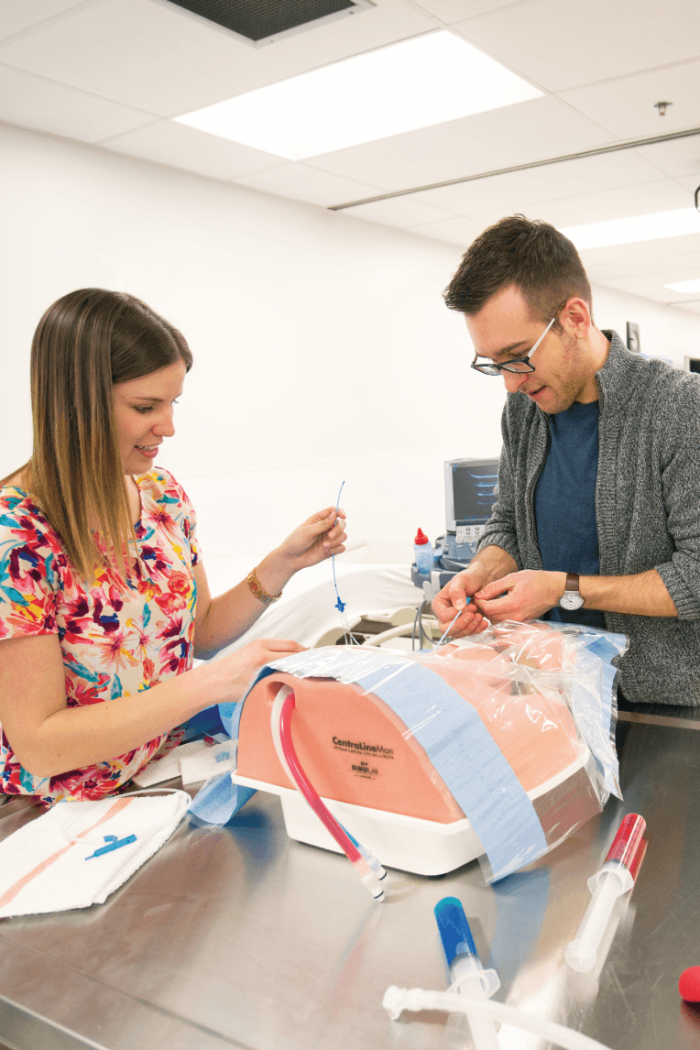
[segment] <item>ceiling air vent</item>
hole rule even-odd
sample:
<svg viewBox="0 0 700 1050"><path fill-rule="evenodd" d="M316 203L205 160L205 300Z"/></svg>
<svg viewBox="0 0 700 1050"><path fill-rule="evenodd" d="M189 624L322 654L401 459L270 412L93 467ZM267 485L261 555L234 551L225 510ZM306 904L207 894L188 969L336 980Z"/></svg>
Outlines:
<svg viewBox="0 0 700 1050"><path fill-rule="evenodd" d="M256 46L271 43L285 36L311 28L326 22L376 6L371 0L164 0L171 4L231 32L247 43Z"/></svg>

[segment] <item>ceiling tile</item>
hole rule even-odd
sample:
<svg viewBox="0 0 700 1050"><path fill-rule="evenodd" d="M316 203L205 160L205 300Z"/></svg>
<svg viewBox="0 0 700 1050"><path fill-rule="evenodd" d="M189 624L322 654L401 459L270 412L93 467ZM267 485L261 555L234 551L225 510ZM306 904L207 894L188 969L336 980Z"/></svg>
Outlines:
<svg viewBox="0 0 700 1050"><path fill-rule="evenodd" d="M514 208L513 211L525 211L528 217L542 219L559 228L582 225L614 219L683 209L689 207L688 194L672 178L665 181L620 187L615 189L550 201L541 201L522 208ZM472 216L477 220L489 223L497 221L507 211L489 210Z"/></svg>
<svg viewBox="0 0 700 1050"><path fill-rule="evenodd" d="M675 181L686 188L690 193L692 199L696 190L700 184L700 173L695 175L688 175L681 177L677 177Z"/></svg>
<svg viewBox="0 0 700 1050"><path fill-rule="evenodd" d="M82 5L66 17L38 27L35 31L0 45L0 62L163 116L175 116L338 59L436 28L435 20L394 0L383 0L380 6L360 13L353 18L334 21L258 49L172 5L166 6L153 0L104 0L96 6Z"/></svg>
<svg viewBox="0 0 700 1050"><path fill-rule="evenodd" d="M700 126L700 61L694 61L574 89L560 93L559 97L622 139L631 139L663 134ZM660 101L672 101L664 116L660 116L654 104Z"/></svg>
<svg viewBox="0 0 700 1050"><path fill-rule="evenodd" d="M10 67L0 65L0 120L84 142L94 143L106 135L114 135L153 122L153 116Z"/></svg>
<svg viewBox="0 0 700 1050"><path fill-rule="evenodd" d="M309 166L301 162L279 164L263 171L234 179L238 183L279 196L303 201L325 207L351 200L368 197L380 192L376 187L363 183L359 183Z"/></svg>
<svg viewBox="0 0 700 1050"><path fill-rule="evenodd" d="M424 204L416 197L402 196L397 198L360 205L344 212L348 215L389 226L405 228L425 223L438 221L453 217L443 210Z"/></svg>
<svg viewBox="0 0 700 1050"><path fill-rule="evenodd" d="M166 120L159 120L149 125L121 136L105 139L101 144L110 150L154 161L215 178L228 179L279 164L281 158Z"/></svg>
<svg viewBox="0 0 700 1050"><path fill-rule="evenodd" d="M413 0L418 6L444 23L450 25L486 12L512 5L519 0Z"/></svg>
<svg viewBox="0 0 700 1050"><path fill-rule="evenodd" d="M630 275L646 275L681 270L685 271L700 266L700 234L691 234L686 236L669 238L646 242L582 250L580 254L584 265L599 263L618 269Z"/></svg>
<svg viewBox="0 0 700 1050"><path fill-rule="evenodd" d="M520 3L471 18L454 26L468 40L522 75L554 92L603 80L611 75L622 75L698 57L700 50L700 4L695 0L668 0L661 8L656 0L587 0L583 9L579 0L526 0Z"/></svg>
<svg viewBox="0 0 700 1050"><path fill-rule="evenodd" d="M619 153L585 158L519 171L426 191L420 195L428 203L461 214L478 214L487 210L495 209L507 214L525 210L534 203L572 197L576 194L593 194L615 187L625 187L659 180L659 171L630 150Z"/></svg>
<svg viewBox="0 0 700 1050"><path fill-rule="evenodd" d="M462 217L456 217L447 219L425 223L411 227L411 232L450 243L458 244L465 250L479 234L483 231L484 227L469 219Z"/></svg>
<svg viewBox="0 0 700 1050"><path fill-rule="evenodd" d="M625 271L601 264L592 262L589 260L586 265L586 272L590 282L606 285L610 280L617 279L629 276Z"/></svg>
<svg viewBox="0 0 700 1050"><path fill-rule="evenodd" d="M83 2L83 0L29 0L2 0L0 7L0 40L32 27Z"/></svg>
<svg viewBox="0 0 700 1050"><path fill-rule="evenodd" d="M700 281L700 261L698 265L683 269L664 269L662 276L662 283L665 285L687 281ZM670 296L679 302L685 302L700 298L700 289L693 292L681 292L667 288L666 290Z"/></svg>
<svg viewBox="0 0 700 1050"><path fill-rule="evenodd" d="M689 296L685 299L678 293L664 287L665 283L668 283L669 277L665 271L657 274L631 276L617 279L613 279L606 282L607 286L622 291L641 296L647 299L683 308L688 304L694 301L693 296Z"/></svg>
<svg viewBox="0 0 700 1050"><path fill-rule="evenodd" d="M387 190L410 188L479 172L508 167L550 156L556 156L608 143L612 136L552 96L526 102L313 158L312 165L358 181L381 185Z"/></svg>
<svg viewBox="0 0 700 1050"><path fill-rule="evenodd" d="M684 176L696 173L700 174L700 135L685 138L638 148L635 152L655 165L661 170L673 176Z"/></svg>

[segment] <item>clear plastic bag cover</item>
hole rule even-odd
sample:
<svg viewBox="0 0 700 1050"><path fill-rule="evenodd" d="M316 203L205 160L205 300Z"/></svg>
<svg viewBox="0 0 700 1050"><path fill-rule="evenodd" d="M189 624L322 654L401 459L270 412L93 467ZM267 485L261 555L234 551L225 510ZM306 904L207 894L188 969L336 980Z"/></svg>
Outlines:
<svg viewBox="0 0 700 1050"><path fill-rule="evenodd" d="M250 689L266 676L281 672L294 678L321 678L349 685L391 709L402 722L405 744L418 753L425 773L455 809L455 803L469 819L484 848L483 867L488 881L499 879L548 852L602 808L610 792L619 793L613 734L616 708L614 663L627 647L623 636L565 625L507 623L495 625L483 634L422 654L399 654L380 649L335 646L294 654L261 669ZM222 706L221 715L226 727L236 738L242 704Z"/></svg>

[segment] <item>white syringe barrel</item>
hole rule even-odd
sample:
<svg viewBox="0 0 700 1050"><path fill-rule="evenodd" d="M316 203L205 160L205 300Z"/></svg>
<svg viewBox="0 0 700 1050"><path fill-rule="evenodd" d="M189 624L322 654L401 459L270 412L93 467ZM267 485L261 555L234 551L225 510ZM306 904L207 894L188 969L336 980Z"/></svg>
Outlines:
<svg viewBox="0 0 700 1050"><path fill-rule="evenodd" d="M579 927L576 938L567 945L565 951L566 962L576 971L587 972L594 968L597 960L597 951L610 918L616 899L625 891L622 873L630 874L618 866L616 870L606 865L607 870L603 869L595 875L597 886Z"/></svg>
<svg viewBox="0 0 700 1050"><path fill-rule="evenodd" d="M643 836L646 825L644 819L639 814L628 814L622 821L602 868L588 880L589 889L593 895L577 932L576 938L568 944L565 950L565 960L576 971L587 972L594 968L597 960L597 952L617 898L632 889L645 849Z"/></svg>

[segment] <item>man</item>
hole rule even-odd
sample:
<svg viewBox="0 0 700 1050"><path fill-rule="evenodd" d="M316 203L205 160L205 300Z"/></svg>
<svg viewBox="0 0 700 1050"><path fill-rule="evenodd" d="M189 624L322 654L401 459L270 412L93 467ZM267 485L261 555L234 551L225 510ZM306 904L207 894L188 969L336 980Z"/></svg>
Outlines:
<svg viewBox="0 0 700 1050"><path fill-rule="evenodd" d="M700 381L698 377L628 352L617 333L598 330L592 320L590 285L574 245L550 225L513 215L488 229L471 245L445 294L446 305L463 313L475 350L474 369L504 379L508 395L502 418L503 448L500 461L498 497L475 559L435 599L432 606L444 628L463 610L451 633L458 636L483 631L489 621L547 618L584 623L627 635L630 648L621 661L621 692L628 701L687 705L700 704Z"/></svg>

